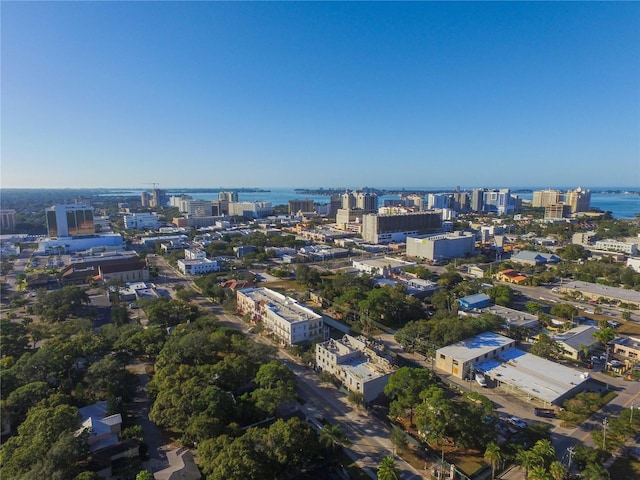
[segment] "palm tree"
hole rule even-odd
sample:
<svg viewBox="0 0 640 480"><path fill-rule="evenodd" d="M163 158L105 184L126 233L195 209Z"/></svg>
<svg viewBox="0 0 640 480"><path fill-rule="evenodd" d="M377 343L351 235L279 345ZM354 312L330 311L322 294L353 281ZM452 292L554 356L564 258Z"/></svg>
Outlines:
<svg viewBox="0 0 640 480"><path fill-rule="evenodd" d="M400 472L396 465L394 458L389 455L381 460L379 465L377 474L378 480L400 480Z"/></svg>
<svg viewBox="0 0 640 480"><path fill-rule="evenodd" d="M344 446L349 446L351 443L344 432L341 429L339 425L333 425L329 424L323 426L320 432L319 439L321 445L328 450L334 451L337 445Z"/></svg>
<svg viewBox="0 0 640 480"><path fill-rule="evenodd" d="M495 474L496 466L502 462L503 457L499 447L495 442L490 442L487 446L484 455L484 459L491 465L492 469L492 480L496 479L495 478Z"/></svg>
<svg viewBox="0 0 640 480"><path fill-rule="evenodd" d="M531 450L542 459L546 466L555 456L555 450L550 440L546 439L542 439L537 441L534 445Z"/></svg>
<svg viewBox="0 0 640 480"><path fill-rule="evenodd" d="M550 466L549 470L552 478L555 480L564 480L564 479L568 472L566 467L562 463L558 461L553 461Z"/></svg>
<svg viewBox="0 0 640 480"><path fill-rule="evenodd" d="M529 471L534 467L539 466L543 463L542 459L535 451L531 450L520 450L516 455L516 461L525 471L525 480L528 479Z"/></svg>
<svg viewBox="0 0 640 480"><path fill-rule="evenodd" d="M609 480L610 476L609 472L601 465L597 463L589 463L581 473L584 480Z"/></svg>
<svg viewBox="0 0 640 480"><path fill-rule="evenodd" d="M551 480L550 476L544 467L545 466L534 466L531 470L529 479L534 480Z"/></svg>

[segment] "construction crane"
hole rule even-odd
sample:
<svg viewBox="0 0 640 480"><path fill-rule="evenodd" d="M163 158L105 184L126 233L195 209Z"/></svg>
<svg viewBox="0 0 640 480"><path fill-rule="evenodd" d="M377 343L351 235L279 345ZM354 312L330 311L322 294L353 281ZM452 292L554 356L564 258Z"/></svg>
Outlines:
<svg viewBox="0 0 640 480"><path fill-rule="evenodd" d="M146 182L142 184L148 185L152 185L154 190L156 190L158 188L159 184L158 182Z"/></svg>

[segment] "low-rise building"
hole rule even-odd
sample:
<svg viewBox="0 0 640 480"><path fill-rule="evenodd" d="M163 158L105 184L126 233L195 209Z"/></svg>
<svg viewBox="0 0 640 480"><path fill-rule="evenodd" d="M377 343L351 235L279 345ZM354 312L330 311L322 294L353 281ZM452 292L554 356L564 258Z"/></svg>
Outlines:
<svg viewBox="0 0 640 480"><path fill-rule="evenodd" d="M578 359L585 354L584 350L591 350L598 341L594 336L594 333L599 329L595 327L586 325L580 325L560 334L554 336L553 340L561 346L565 355L574 359Z"/></svg>
<svg viewBox="0 0 640 480"><path fill-rule="evenodd" d="M606 240L599 240L595 242L595 248L600 250L609 251L621 252L630 255L637 255L638 251L638 243L632 243L622 242L611 239Z"/></svg>
<svg viewBox="0 0 640 480"><path fill-rule="evenodd" d="M434 235L418 236L408 236L406 239L406 250L407 256L434 261L469 256L475 254L475 234L468 232L459 231L450 233Z"/></svg>
<svg viewBox="0 0 640 480"><path fill-rule="evenodd" d="M178 269L185 275L202 275L214 272L220 271L221 267L220 262L211 259L203 258L197 259L181 259L177 261Z"/></svg>
<svg viewBox="0 0 640 480"><path fill-rule="evenodd" d="M504 269L506 270L499 271L496 275L496 279L500 281L511 283L520 284L527 280L526 276L512 269Z"/></svg>
<svg viewBox="0 0 640 480"><path fill-rule="evenodd" d="M527 265L535 266L540 265L551 263L558 263L561 259L560 257L554 254L550 254L537 252L533 251L523 250L518 252L511 256L510 260L516 263Z"/></svg>
<svg viewBox="0 0 640 480"><path fill-rule="evenodd" d="M497 357L499 354L515 346L515 340L492 332L485 332L476 336L460 342L441 348L436 351L436 358L435 365L439 370L452 375L460 379L472 378L477 364L491 358Z"/></svg>
<svg viewBox="0 0 640 480"><path fill-rule="evenodd" d="M359 271L370 275L386 277L393 273L399 272L408 267L415 266L415 262L407 262L390 257L375 257L370 259L360 260L353 260L352 263L353 267Z"/></svg>
<svg viewBox="0 0 640 480"><path fill-rule="evenodd" d="M579 294L584 299L597 301L602 298L608 301L618 301L627 303L631 303L635 305L640 305L640 294L636 291L617 287L613 287L594 283L579 281L573 281L560 286L560 291L564 294L568 293Z"/></svg>
<svg viewBox="0 0 640 480"><path fill-rule="evenodd" d="M162 223L157 215L152 213L132 213L134 214L124 216L124 228L128 230L131 229L151 229L158 228Z"/></svg>
<svg viewBox="0 0 640 480"><path fill-rule="evenodd" d="M283 343L289 345L323 339L328 337L328 330L324 327L323 317L310 309L298 303L295 299L266 288L250 288L237 290L237 310L242 315L247 315L254 321L260 323Z"/></svg>
<svg viewBox="0 0 640 480"><path fill-rule="evenodd" d="M373 401L383 392L394 369L389 359L380 352L366 339L362 337L358 338L348 335L344 335L341 340L331 339L316 345L316 364L319 369L330 373L339 379L348 390L362 394L365 402Z"/></svg>
<svg viewBox="0 0 640 480"><path fill-rule="evenodd" d="M487 295L483 293L478 293L461 298L456 300L459 304L461 309L466 310L480 309L481 308L487 307L492 304L491 298Z"/></svg>

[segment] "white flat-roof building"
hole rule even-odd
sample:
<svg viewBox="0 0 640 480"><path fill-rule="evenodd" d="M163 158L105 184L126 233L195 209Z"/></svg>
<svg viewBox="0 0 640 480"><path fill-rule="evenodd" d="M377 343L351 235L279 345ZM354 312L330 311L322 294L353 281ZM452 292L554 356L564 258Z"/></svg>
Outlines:
<svg viewBox="0 0 640 480"><path fill-rule="evenodd" d="M415 262L407 262L390 257L377 257L363 260L353 260L352 264L354 268L361 272L376 276L377 275L386 277L393 273L400 271L408 267L415 266Z"/></svg>
<svg viewBox="0 0 640 480"><path fill-rule="evenodd" d="M480 311L494 314L504 318L506 323L511 327L534 328L540 324L537 316L530 313L517 310L497 305L494 305L480 309Z"/></svg>
<svg viewBox="0 0 640 480"><path fill-rule="evenodd" d="M612 239L608 239L604 240L599 240L595 242L595 248L606 251L612 251L621 252L630 255L637 255L638 251L638 243L632 243L622 242Z"/></svg>
<svg viewBox="0 0 640 480"><path fill-rule="evenodd" d="M461 257L475 254L475 233L458 231L450 233L434 235L418 236L408 236L406 240L406 250L407 256L421 258L433 261L438 260Z"/></svg>
<svg viewBox="0 0 640 480"><path fill-rule="evenodd" d="M200 275L220 271L220 264L217 260L213 260L205 258L191 260L189 259L181 259L177 261L178 268L184 275Z"/></svg>
<svg viewBox="0 0 640 480"><path fill-rule="evenodd" d="M585 389L585 382L589 379L589 375L579 371L522 351L515 347L515 340L489 331L474 337L440 349L436 351L436 368L462 379L473 377L474 372L480 372L500 385L504 385L514 393L526 396L528 400L535 398L550 404L560 404L569 397Z"/></svg>
<svg viewBox="0 0 640 480"><path fill-rule="evenodd" d="M249 288L237 290L237 308L239 313L249 315L254 321L262 323L266 329L272 333L285 344L290 345L307 341L320 340L328 337L328 328L325 328L322 316L302 305L292 298L266 288Z"/></svg>
<svg viewBox="0 0 640 480"><path fill-rule="evenodd" d="M343 384L348 390L362 394L365 402L373 401L384 389L388 382L389 377L394 371L390 361L375 350L366 339L353 337L349 335L344 335L341 340L331 339L316 345L316 364L319 369L326 371L340 379Z"/></svg>
<svg viewBox="0 0 640 480"><path fill-rule="evenodd" d="M509 348L494 358L478 364L475 368L500 385L504 385L515 394L524 395L528 400L535 398L547 404L559 405L567 399L586 389L586 383L590 378L589 374L580 371L525 352L516 348Z"/></svg>
<svg viewBox="0 0 640 480"><path fill-rule="evenodd" d="M157 228L162 224L159 219L158 215L151 213L132 213L134 214L124 216L124 229L142 229Z"/></svg>
<svg viewBox="0 0 640 480"><path fill-rule="evenodd" d="M594 283L579 281L575 281L561 285L560 289L562 293L575 292L580 293L584 299L588 299L597 300L602 297L609 300L615 300L637 304L640 304L640 292Z"/></svg>

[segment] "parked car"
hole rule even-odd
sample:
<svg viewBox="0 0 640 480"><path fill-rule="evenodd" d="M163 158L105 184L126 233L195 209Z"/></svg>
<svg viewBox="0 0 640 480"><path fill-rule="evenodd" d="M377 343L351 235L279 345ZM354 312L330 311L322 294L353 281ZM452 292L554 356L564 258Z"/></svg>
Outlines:
<svg viewBox="0 0 640 480"><path fill-rule="evenodd" d="M523 420L516 416L511 416L508 420L511 424L518 427L523 429L527 427L527 424Z"/></svg>

